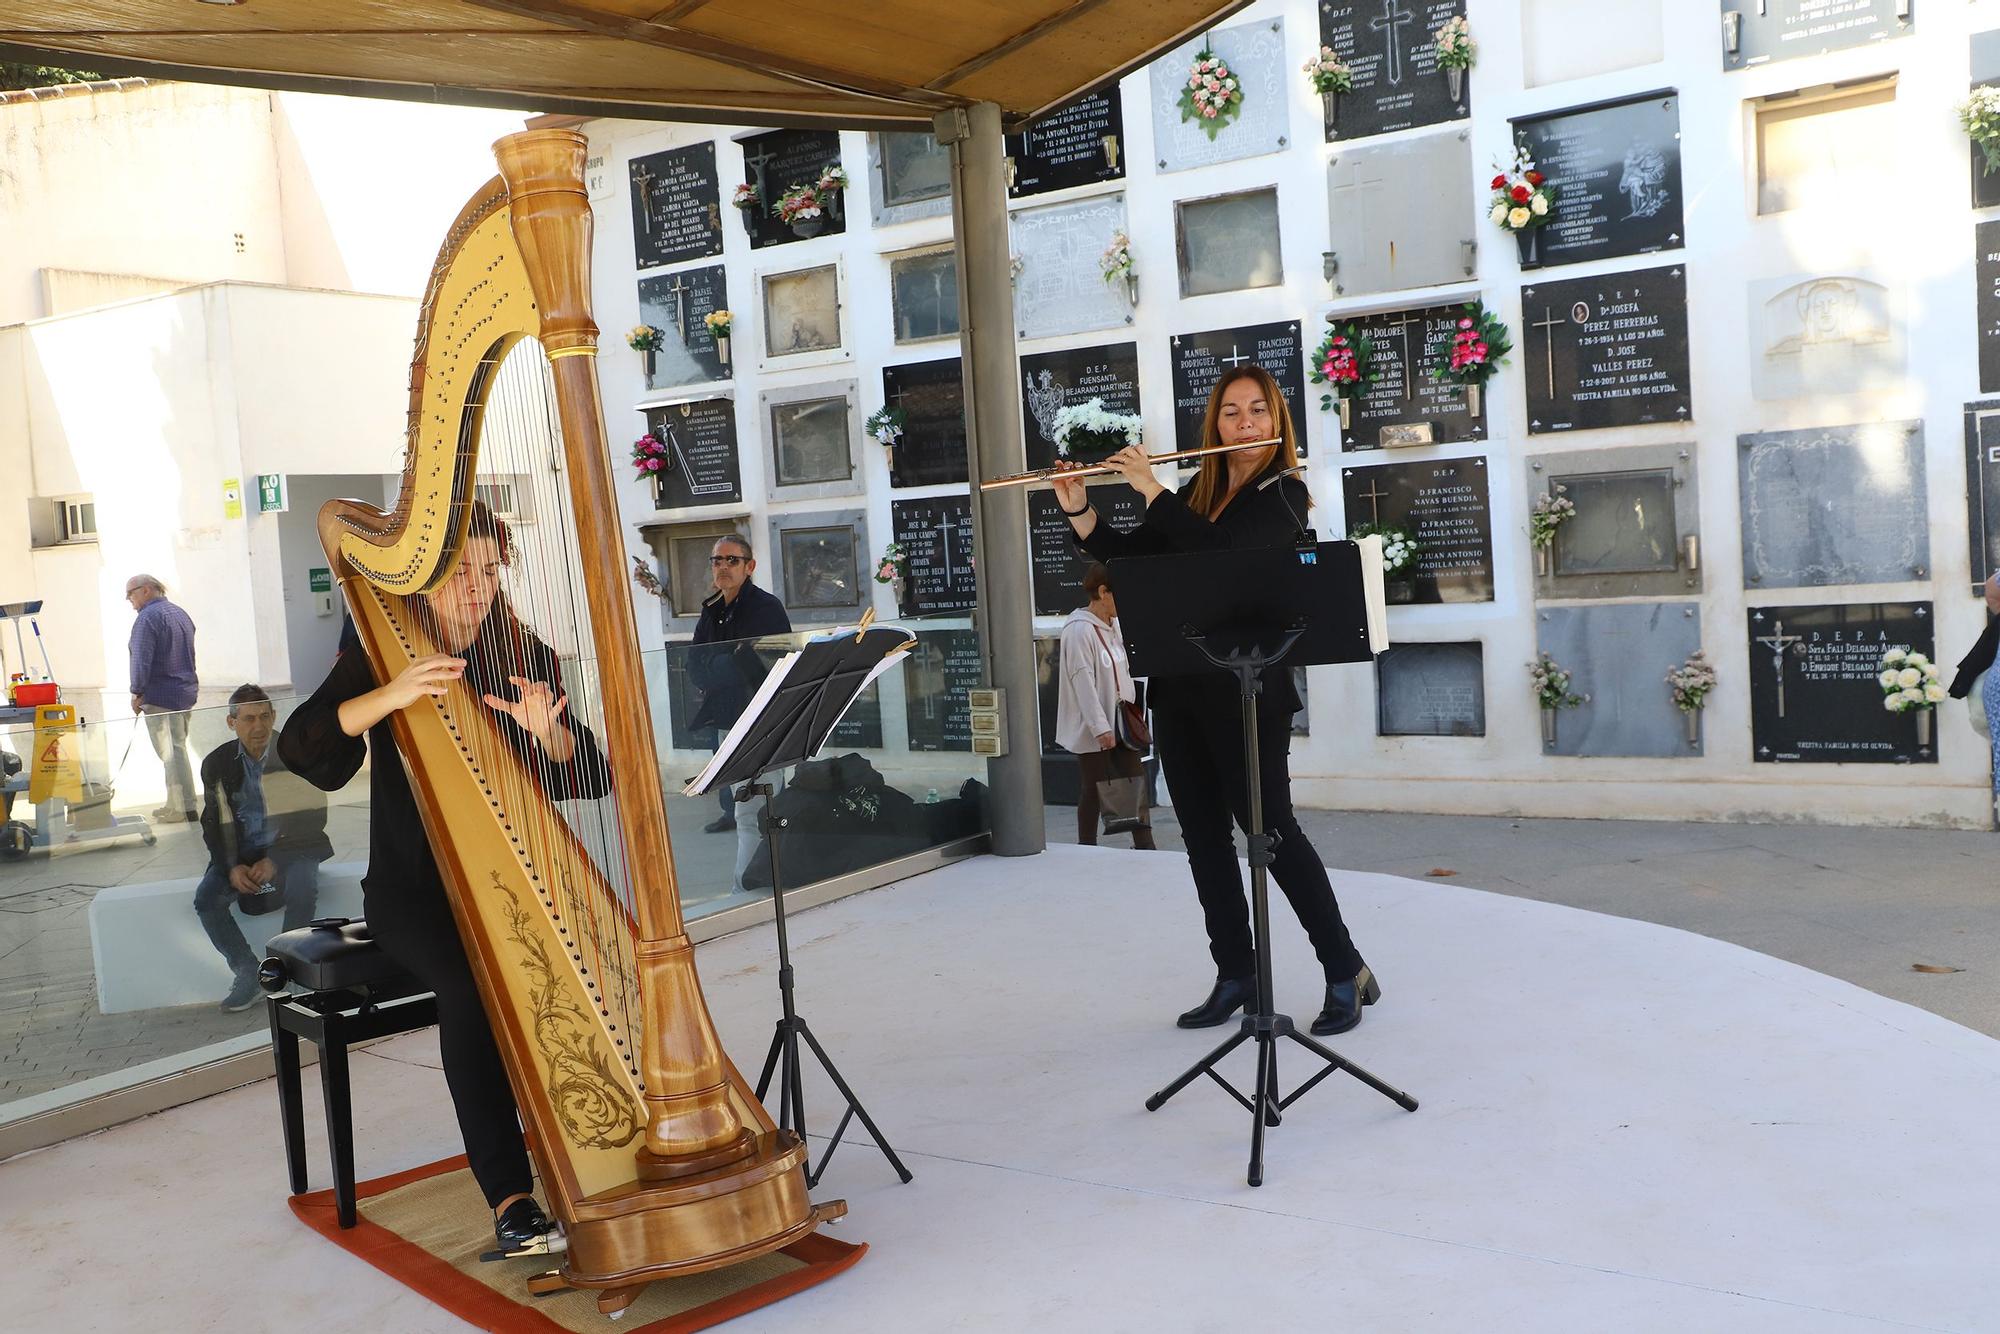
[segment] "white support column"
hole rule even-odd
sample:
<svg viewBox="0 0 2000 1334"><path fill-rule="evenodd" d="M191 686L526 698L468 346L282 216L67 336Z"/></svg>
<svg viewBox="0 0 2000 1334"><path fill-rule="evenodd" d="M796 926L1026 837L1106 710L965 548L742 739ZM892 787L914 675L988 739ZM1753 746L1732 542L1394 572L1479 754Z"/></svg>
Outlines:
<svg viewBox="0 0 2000 1334"><path fill-rule="evenodd" d="M1002 856L1033 855L1045 847L1037 686L1025 490L1016 487L981 494L978 480L1025 469L1025 446L1015 382L1017 363L1001 116L996 104L985 103L939 114L934 125L938 139L951 150L954 230L960 306L960 334L979 593L974 615L989 684L1007 692L1007 755L988 762L993 851Z"/></svg>

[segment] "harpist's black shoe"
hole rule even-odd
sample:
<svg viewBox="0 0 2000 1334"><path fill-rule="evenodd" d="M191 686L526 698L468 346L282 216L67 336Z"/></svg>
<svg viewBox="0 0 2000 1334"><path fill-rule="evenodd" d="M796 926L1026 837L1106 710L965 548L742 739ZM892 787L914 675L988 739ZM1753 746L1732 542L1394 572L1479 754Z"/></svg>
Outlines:
<svg viewBox="0 0 2000 1334"><path fill-rule="evenodd" d="M1315 1036L1331 1036L1351 1030L1361 1021L1363 1007L1378 1002L1382 989L1365 963L1353 979L1328 985L1324 1007L1308 1030Z"/></svg>
<svg viewBox="0 0 2000 1334"><path fill-rule="evenodd" d="M1237 1011L1256 1002L1256 980L1253 976L1240 978L1219 978L1207 999L1197 1007L1180 1015L1177 1020L1177 1027L1188 1029L1213 1027L1225 1023Z"/></svg>
<svg viewBox="0 0 2000 1334"><path fill-rule="evenodd" d="M566 1238L532 1198L523 1198L509 1205L494 1221L498 1249L480 1256L485 1262L525 1256L558 1253L566 1250Z"/></svg>

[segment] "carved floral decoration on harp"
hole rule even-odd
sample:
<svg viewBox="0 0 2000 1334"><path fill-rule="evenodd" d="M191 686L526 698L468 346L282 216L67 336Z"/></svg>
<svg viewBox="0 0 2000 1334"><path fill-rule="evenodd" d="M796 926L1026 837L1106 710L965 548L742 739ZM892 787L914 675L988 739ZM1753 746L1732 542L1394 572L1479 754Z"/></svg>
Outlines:
<svg viewBox="0 0 2000 1334"><path fill-rule="evenodd" d="M549 1069L549 1100L568 1139L583 1148L620 1148L634 1141L643 1131L643 1121L586 1011L575 1001L571 984L550 962L545 942L530 930L530 919L515 893L496 871L490 873L492 891L505 897L511 941L523 949L523 970L531 982L526 995L534 1044Z"/></svg>

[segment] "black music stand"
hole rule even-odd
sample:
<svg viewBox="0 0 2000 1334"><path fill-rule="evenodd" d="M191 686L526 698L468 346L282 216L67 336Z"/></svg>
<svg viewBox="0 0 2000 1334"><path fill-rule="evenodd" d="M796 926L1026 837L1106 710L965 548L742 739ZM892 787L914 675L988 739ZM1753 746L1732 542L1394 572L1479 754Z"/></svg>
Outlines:
<svg viewBox="0 0 2000 1334"><path fill-rule="evenodd" d="M789 822L770 811L775 788L764 775L814 758L853 701L872 679L907 652L914 640L900 628L876 627L863 627L816 637L772 670L703 773L687 785L687 795L704 795L720 784L740 784L733 796L740 804L762 795L758 824L769 847L782 1012L755 1091L761 1102L781 1064L778 1126L795 1132L807 1147L806 1183L816 1186L852 1118L858 1117L904 1183L913 1178L796 1009L779 854L780 832ZM803 1103L798 1044L803 1037L848 1105L816 1169L811 1163Z"/></svg>
<svg viewBox="0 0 2000 1334"><path fill-rule="evenodd" d="M1419 1103L1295 1028L1292 1017L1274 1011L1266 874L1279 836L1264 830L1255 708L1263 671L1270 667L1369 661L1372 655L1359 549L1352 541L1121 559L1109 565L1133 675L1159 678L1227 672L1237 679L1249 813L1248 840L1257 985L1256 1012L1245 1014L1238 1032L1145 1102L1154 1111L1204 1073L1254 1115L1247 1184L1262 1185L1264 1126L1280 1124L1281 1112L1334 1071L1346 1072L1411 1112ZM1286 1096L1278 1090L1277 1039L1289 1038L1323 1059L1325 1066ZM1247 1039L1257 1042L1257 1093L1249 1098L1216 1072L1219 1062Z"/></svg>

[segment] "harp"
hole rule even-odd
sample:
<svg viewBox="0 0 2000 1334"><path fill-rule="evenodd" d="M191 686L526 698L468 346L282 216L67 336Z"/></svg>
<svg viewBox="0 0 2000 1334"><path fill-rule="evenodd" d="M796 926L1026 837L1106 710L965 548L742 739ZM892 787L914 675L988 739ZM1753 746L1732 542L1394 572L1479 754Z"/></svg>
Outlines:
<svg viewBox="0 0 2000 1334"><path fill-rule="evenodd" d="M519 1105L543 1192L569 1239L563 1270L536 1283L598 1290L606 1312L621 1310L648 1281L743 1261L799 1240L845 1207L808 1201L800 1140L776 1126L722 1051L702 996L680 906L595 373L597 330L589 311L590 210L583 182L585 138L568 130L515 133L494 145L500 171L457 217L427 284L411 369L406 452L400 492L391 510L333 500L319 512L318 528L378 682L442 647L426 600L457 568L480 495L510 494L517 519L532 509L538 561L518 560L499 574L508 614L563 668L569 718L597 738L609 793L583 801L562 790L543 761L503 735L503 723L467 678L438 699L393 714L394 731Z"/></svg>

